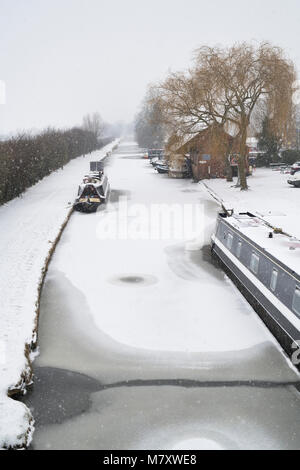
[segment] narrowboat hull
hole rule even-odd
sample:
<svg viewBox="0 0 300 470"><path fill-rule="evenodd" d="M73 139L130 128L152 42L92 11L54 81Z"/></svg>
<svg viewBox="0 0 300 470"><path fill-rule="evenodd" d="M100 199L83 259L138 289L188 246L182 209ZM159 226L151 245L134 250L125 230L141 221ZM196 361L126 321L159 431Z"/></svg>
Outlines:
<svg viewBox="0 0 300 470"><path fill-rule="evenodd" d="M74 210L85 213L92 213L96 212L103 202L88 202L90 201L81 202L77 201L79 202L75 202L74 206Z"/></svg>
<svg viewBox="0 0 300 470"><path fill-rule="evenodd" d="M155 169L156 169L159 174L168 174L169 170L170 169L166 166L160 165L156 165Z"/></svg>
<svg viewBox="0 0 300 470"><path fill-rule="evenodd" d="M213 257L217 259L219 263L226 273L232 280L260 317L289 356L294 354L300 339L299 316L292 308L292 300L293 294L300 286L300 276L250 239L231 225L226 223L226 219L219 218L216 232L212 238L211 248ZM249 260L254 252L260 255L260 266L256 275L249 268ZM279 280L276 290L272 291L270 287L270 276L275 269L278 274ZM237 252L237 243L242 243L244 252L238 259ZM233 237L229 244L230 248L226 244L228 234Z"/></svg>

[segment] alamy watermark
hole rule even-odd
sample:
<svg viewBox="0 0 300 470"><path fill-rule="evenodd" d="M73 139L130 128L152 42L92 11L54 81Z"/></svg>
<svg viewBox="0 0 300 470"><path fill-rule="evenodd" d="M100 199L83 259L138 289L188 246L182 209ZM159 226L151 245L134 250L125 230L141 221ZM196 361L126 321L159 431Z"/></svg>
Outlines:
<svg viewBox="0 0 300 470"><path fill-rule="evenodd" d="M204 205L200 204L162 204L156 203L142 204L132 203L125 197L121 197L116 205L111 205L108 211L101 215L101 219L97 227L97 237L102 240L190 240L197 239L200 243L204 237L204 229L206 226Z"/></svg>
<svg viewBox="0 0 300 470"><path fill-rule="evenodd" d="M298 366L300 365L300 340L296 340L298 341L294 341L292 345L292 349L296 351L292 354L292 361L293 365Z"/></svg>

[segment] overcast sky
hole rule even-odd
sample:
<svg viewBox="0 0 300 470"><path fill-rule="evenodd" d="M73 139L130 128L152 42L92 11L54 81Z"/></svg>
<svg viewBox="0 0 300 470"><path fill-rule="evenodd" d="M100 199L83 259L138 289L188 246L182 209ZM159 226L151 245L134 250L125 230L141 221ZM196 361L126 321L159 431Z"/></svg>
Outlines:
<svg viewBox="0 0 300 470"><path fill-rule="evenodd" d="M143 97L148 83L164 78L169 69L175 70L188 67L193 50L203 44L217 44L230 45L236 41L251 40L257 41L268 40L284 48L300 70L300 45L299 40L300 0L127 0L0 0L0 79L6 82L6 104L0 106L0 134L24 129L41 128L49 125L60 126L71 126L81 123L82 117L87 112L99 111L106 121L132 120Z"/></svg>

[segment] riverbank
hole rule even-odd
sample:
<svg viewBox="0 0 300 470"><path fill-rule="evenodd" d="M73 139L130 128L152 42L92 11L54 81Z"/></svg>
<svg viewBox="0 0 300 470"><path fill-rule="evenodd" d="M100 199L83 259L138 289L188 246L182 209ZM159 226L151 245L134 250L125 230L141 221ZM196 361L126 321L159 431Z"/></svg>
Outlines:
<svg viewBox="0 0 300 470"><path fill-rule="evenodd" d="M48 263L57 241L71 212L78 185L83 175L89 171L89 161L101 159L118 144L117 140L85 157L80 157L72 161L61 170L55 172L28 190L23 195L0 208L0 217L2 229L0 233L0 292L1 304L0 327L0 448L8 448L25 447L30 443L33 430L33 420L30 412L24 404L15 401L10 397L23 390L31 381L31 364L34 357L34 350L37 343L37 332L40 290Z"/></svg>

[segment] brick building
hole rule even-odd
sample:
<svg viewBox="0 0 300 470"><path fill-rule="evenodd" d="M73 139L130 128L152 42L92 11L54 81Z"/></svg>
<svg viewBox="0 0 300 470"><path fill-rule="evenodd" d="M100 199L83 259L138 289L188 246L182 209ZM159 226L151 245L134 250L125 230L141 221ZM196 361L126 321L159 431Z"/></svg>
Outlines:
<svg viewBox="0 0 300 470"><path fill-rule="evenodd" d="M226 155L231 154L231 163L234 173L237 174L237 159L236 157L239 151L239 145L237 139L231 136L222 129L214 130L212 128L208 128L201 131L197 134L193 136L182 145L175 149L173 154L186 156L190 161L194 179L198 181L202 179L217 178L221 178L225 177L226 171Z"/></svg>

